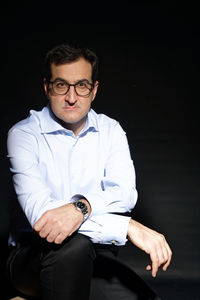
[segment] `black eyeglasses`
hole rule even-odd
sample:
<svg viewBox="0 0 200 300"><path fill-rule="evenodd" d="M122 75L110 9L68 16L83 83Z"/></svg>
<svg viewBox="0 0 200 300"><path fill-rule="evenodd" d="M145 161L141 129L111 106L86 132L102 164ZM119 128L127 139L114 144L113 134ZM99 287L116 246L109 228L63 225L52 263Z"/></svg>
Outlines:
<svg viewBox="0 0 200 300"><path fill-rule="evenodd" d="M54 93L59 95L63 95L67 94L71 86L73 86L75 91L78 96L82 96L85 97L89 96L92 91L94 87L94 84L89 82L85 80L78 81L78 82L74 84L70 84L64 80L57 79L53 81L48 83L52 84L52 86Z"/></svg>

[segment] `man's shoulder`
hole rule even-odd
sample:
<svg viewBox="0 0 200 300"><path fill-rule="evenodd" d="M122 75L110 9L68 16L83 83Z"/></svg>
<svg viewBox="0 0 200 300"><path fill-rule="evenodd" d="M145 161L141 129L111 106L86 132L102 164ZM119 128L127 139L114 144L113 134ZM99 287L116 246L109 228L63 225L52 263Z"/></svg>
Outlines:
<svg viewBox="0 0 200 300"><path fill-rule="evenodd" d="M25 118L21 120L16 123L9 129L9 133L16 131L24 131L28 133L35 132L39 131L40 125L39 127L40 122L40 118L44 110L45 109L40 110L42 111L30 110L28 116Z"/></svg>
<svg viewBox="0 0 200 300"><path fill-rule="evenodd" d="M93 115L97 122L98 126L98 127L102 128L105 127L114 127L120 123L115 119L103 113L97 113L93 110L91 110L92 115Z"/></svg>

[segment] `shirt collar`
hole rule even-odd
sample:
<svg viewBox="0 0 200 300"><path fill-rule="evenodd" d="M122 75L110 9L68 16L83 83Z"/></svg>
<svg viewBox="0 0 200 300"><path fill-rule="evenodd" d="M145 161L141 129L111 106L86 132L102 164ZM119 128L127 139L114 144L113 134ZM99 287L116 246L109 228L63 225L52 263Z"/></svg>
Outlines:
<svg viewBox="0 0 200 300"><path fill-rule="evenodd" d="M41 132L44 133L50 133L61 132L70 133L71 131L66 129L59 123L54 115L51 110L49 105L48 105L42 110L41 114L42 113L40 120L41 128ZM86 123L79 135L81 135L87 132L88 131L96 131L100 130L98 129L97 114L93 111L95 110L90 109L90 110L88 113Z"/></svg>

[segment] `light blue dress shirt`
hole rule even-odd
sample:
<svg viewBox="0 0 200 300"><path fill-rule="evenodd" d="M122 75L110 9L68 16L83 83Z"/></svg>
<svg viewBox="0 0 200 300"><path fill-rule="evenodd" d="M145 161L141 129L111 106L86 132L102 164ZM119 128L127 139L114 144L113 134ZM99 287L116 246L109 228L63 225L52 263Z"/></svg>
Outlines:
<svg viewBox="0 0 200 300"><path fill-rule="evenodd" d="M127 230L130 217L113 214L127 212L132 210L137 200L137 192L135 186L135 172L133 162L131 158L126 135L118 122L103 114L98 114L90 109L85 126L78 136L74 136L73 132L62 127L53 114L48 105L39 112L32 110L27 118L14 125L8 132L8 156L10 160L14 186L19 204L18 210L16 214L15 232L10 237L10 243L15 243L17 239L17 232L29 230L42 215L46 211L69 203L84 196L89 202L92 209L91 215L79 228L80 233L89 236L94 243L124 245L127 240ZM27 218L22 218L21 208Z"/></svg>

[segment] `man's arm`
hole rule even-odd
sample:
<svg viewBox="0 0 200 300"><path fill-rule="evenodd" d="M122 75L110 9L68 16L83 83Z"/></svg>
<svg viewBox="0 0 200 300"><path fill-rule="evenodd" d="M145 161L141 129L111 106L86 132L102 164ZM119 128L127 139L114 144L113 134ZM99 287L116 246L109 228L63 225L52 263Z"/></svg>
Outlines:
<svg viewBox="0 0 200 300"><path fill-rule="evenodd" d="M128 239L136 246L147 253L150 257L151 261L151 265L147 265L146 270L152 271L152 276L155 277L160 267L165 271L170 264L172 256L172 252L164 236L161 234L155 231L132 219L126 217L110 214L96 217L99 223L100 224L94 223L95 217L93 218L93 225L89 224L89 228L93 227L92 234L96 231L107 231L102 234L102 239L96 242L110 243L112 241L117 243L118 237L118 229L109 231L107 226L112 223L117 224L123 220L127 223L127 219L130 220L128 225L127 234ZM47 242L53 242L60 245L64 240L79 228L83 221L83 214L74 208L73 204L67 204L66 206L60 207L47 212L35 223L34 228L42 238L46 238ZM81 232L89 236L90 236L86 223L84 223ZM87 202L85 199L80 199L83 201ZM89 212L90 214L90 209L88 205Z"/></svg>
<svg viewBox="0 0 200 300"><path fill-rule="evenodd" d="M68 236L70 236L79 228L83 221L83 216L82 212L78 211L72 203L65 205L48 211L44 213L34 225L33 228L39 235L40 237L45 238L49 243L53 242L57 244L61 244ZM91 211L90 205L86 199L80 199L87 205L88 211L88 215L90 215Z"/></svg>
<svg viewBox="0 0 200 300"><path fill-rule="evenodd" d="M121 213L130 212L134 207L137 201L136 178L135 174L135 170L132 158L131 159L130 151L126 134L122 128L119 123L115 122L117 123L111 129L106 141L104 140L102 142L100 137L100 144L105 142L99 151L105 152L104 157L104 176L101 177L101 181L98 186L96 185L91 186L88 190L81 193L89 202L91 206L92 210L91 216L99 215L107 213ZM102 131L101 134L102 136L106 136L106 132ZM103 130L107 131L107 127Z"/></svg>
<svg viewBox="0 0 200 300"><path fill-rule="evenodd" d="M13 179L16 192L19 202L32 227L43 214L56 208L61 207L74 200L69 198L59 199L55 198L56 191L52 191L50 184L46 185L45 174L48 170L46 165L40 165L40 155L39 150L41 147L39 139L41 139L41 132L34 133L27 130L27 126L24 125L19 128L14 127L8 134L8 155L11 165L11 170L13 174ZM112 133L109 139L111 144L105 143L105 150L106 154L103 153L105 164L105 174L98 178L99 182L91 185L89 190L80 188L81 184L77 186L77 193L83 198L87 199L91 206L92 216L115 212L123 212L130 211L135 205L137 198L137 192L135 188L135 173L128 146L127 140L125 134L118 124ZM63 179L56 178L56 182L62 183ZM51 160L48 165L52 165Z"/></svg>
<svg viewBox="0 0 200 300"><path fill-rule="evenodd" d="M131 242L136 246L150 255L150 258L152 263L151 265L147 265L146 270L152 271L152 276L155 277L158 271L159 267L162 267L163 270L166 271L168 266L169 266L172 256L172 252L164 236L161 234L151 229L132 219L131 219L129 223L128 230L128 237Z"/></svg>
<svg viewBox="0 0 200 300"><path fill-rule="evenodd" d="M69 205L70 199L54 199L50 186L47 186L41 171L41 167L39 164L37 137L23 130L17 128L9 132L8 139L8 156L10 160L14 184L19 202L29 222L41 236L45 236L49 240L59 243L67 236L79 228L83 220L81 213L77 214L76 210L73 206ZM131 198L136 193L133 182L133 188L127 192L132 177L134 181L134 168L130 164L128 174L129 175L125 175L126 163L126 157L124 162L123 158L118 164L117 161L108 159L107 164L107 173L103 180L104 186L104 191L99 185L98 190L91 191L96 198L93 204L93 208L97 206L96 210L97 214L99 205L103 211L109 210L114 211L125 211L134 205L134 203L137 201ZM89 223L88 228L82 232L90 237L95 237L99 236L99 228L103 228L102 233L99 238L99 242L107 243L116 238L116 234L110 230L110 222L106 219L105 223L102 217L99 222L100 217L107 213L98 215L98 221L84 222L84 224ZM119 244L124 244L126 240L126 235L127 221L122 221L120 227L123 228ZM52 231L51 227L53 223L58 222L57 231L59 226L62 230L58 239L55 239L59 234ZM126 141L125 142L125 150L122 146L122 151L128 152ZM85 199L88 206L88 210L91 211L89 202ZM60 213L63 217L63 222L60 221ZM116 152L121 151L121 146L119 146ZM116 171L116 180L112 172ZM127 199L123 205L123 197ZM111 155L113 159L118 157ZM128 156L128 164L131 162ZM122 177L122 183L119 182ZM63 227L66 231L63 232Z"/></svg>

